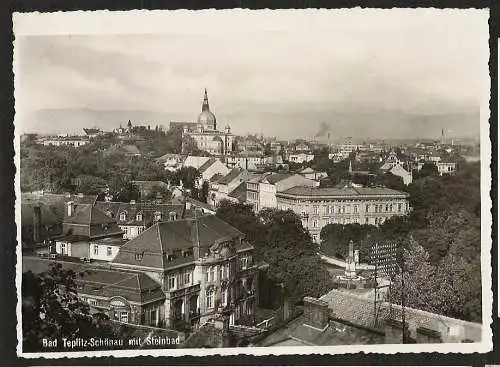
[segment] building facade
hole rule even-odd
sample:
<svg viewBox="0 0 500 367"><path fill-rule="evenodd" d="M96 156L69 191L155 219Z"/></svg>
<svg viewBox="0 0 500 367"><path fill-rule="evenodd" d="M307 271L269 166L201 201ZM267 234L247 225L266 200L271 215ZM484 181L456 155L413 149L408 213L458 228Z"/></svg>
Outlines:
<svg viewBox="0 0 500 367"><path fill-rule="evenodd" d="M308 179L298 174L280 173L265 173L267 174L256 175L247 181L247 192L246 197L247 203L251 205L253 209L256 213L265 208L277 208L277 193L286 190L295 186L315 187L319 186L319 182Z"/></svg>
<svg viewBox="0 0 500 367"><path fill-rule="evenodd" d="M62 234L53 238L55 243L55 252L62 256L112 261L124 241L122 240L123 232L117 225L115 220L109 217L93 204L76 204L73 200L66 203L66 212L64 217Z"/></svg>
<svg viewBox="0 0 500 367"><path fill-rule="evenodd" d="M217 122L216 117L210 109L208 99L207 90L205 89L204 99L202 106L202 110L197 119L197 123L193 125L184 125L183 129L182 150L185 151L185 141L188 136L196 142L198 149L202 150L214 155L225 155L235 150L234 143L235 137L231 132L230 126L226 126L223 131L217 130Z"/></svg>
<svg viewBox="0 0 500 367"><path fill-rule="evenodd" d="M202 324L220 314L223 310L230 314L230 323L235 324L244 319L253 318L258 299L258 268L252 259L253 246L247 242L242 233L213 215L173 222L163 222L157 223L123 246L111 264L114 268L140 271L146 274L160 284L165 297L158 319L162 325L175 328L179 323Z"/></svg>
<svg viewBox="0 0 500 367"><path fill-rule="evenodd" d="M380 225L390 217L406 215L409 211L408 194L387 188L359 188L349 187L343 188L293 187L276 194L278 210L291 210L301 217L303 225L310 233L315 241L319 241L319 236L322 228L328 224L338 223L342 224L357 223L361 224Z"/></svg>

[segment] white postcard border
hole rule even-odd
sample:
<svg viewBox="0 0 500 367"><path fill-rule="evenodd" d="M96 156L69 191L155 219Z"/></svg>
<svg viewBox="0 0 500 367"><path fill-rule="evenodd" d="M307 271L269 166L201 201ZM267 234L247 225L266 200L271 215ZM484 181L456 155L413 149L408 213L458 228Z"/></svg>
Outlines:
<svg viewBox="0 0 500 367"><path fill-rule="evenodd" d="M26 358L66 358L89 357L183 356L244 355L295 355L320 354L379 353L386 354L436 352L441 353L485 353L492 350L492 303L493 295L492 288L491 249L492 203L490 195L491 186L491 142L489 136L489 110L490 88L485 86L485 93L481 99L480 135L481 179L481 229L482 315L482 341L477 343L435 344L396 344L356 345L302 347L266 347L197 349L115 350L80 352L57 352L23 353L22 348L21 279L22 271L22 252L19 240L16 249L17 260L16 269L16 283L18 300L16 309L17 315L17 336L18 340L17 351L18 356ZM130 34L130 23L133 17L142 17L142 32L133 32L140 34L155 32L163 33L165 16L172 22L165 26L170 29L182 21L182 17L191 16L195 13L209 13L211 17L230 14L239 17L250 11L254 17L259 16L267 17L267 26L272 28L269 17L279 12L285 16L296 16L295 12L321 12L325 9L284 10L263 10L255 11L235 9L236 10L221 10L191 11L187 10L169 11L151 11L141 10L113 12L105 11L88 11L45 13L15 13L13 19L15 35L84 34ZM14 138L15 156L14 161L16 166L15 185L16 200L15 207L16 223L20 223L21 218L20 187L20 137L16 128ZM355 9L339 9L335 11L378 12L416 11L431 12L478 12L486 10L430 9L391 9L387 10L353 8ZM14 60L13 67L15 75L17 63L14 43ZM17 238L21 239L21 227L17 225ZM223 28L218 22L212 22L212 26ZM484 68L489 75L488 64ZM488 38L483 41L488 45ZM75 17L82 21L75 21ZM237 25L237 20L232 25ZM485 21L488 28L486 16Z"/></svg>

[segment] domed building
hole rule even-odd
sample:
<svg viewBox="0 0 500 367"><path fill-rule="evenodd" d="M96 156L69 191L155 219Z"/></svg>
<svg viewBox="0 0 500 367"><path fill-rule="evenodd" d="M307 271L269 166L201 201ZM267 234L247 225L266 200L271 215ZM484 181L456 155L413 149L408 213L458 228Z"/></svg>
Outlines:
<svg viewBox="0 0 500 367"><path fill-rule="evenodd" d="M216 118L214 114L210 110L208 99L208 97L206 87L205 89L204 98L202 106L202 111L198 116L197 120L198 124L204 128L206 130L216 130Z"/></svg>
<svg viewBox="0 0 500 367"><path fill-rule="evenodd" d="M191 137L196 143L199 150L207 152L213 155L225 155L233 151L234 143L234 137L228 124L223 131L217 130L217 122L215 114L210 110L207 91L205 87L204 96L201 113L199 114L195 123L183 123L183 153L185 150L185 145L186 137Z"/></svg>

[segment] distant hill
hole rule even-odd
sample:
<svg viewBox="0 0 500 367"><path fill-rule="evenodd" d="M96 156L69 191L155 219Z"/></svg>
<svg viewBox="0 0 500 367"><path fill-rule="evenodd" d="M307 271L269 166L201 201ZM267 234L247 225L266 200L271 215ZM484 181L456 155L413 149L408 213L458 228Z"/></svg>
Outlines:
<svg viewBox="0 0 500 367"><path fill-rule="evenodd" d="M439 139L442 129L455 138L479 137L479 112L465 113L427 114L415 114L392 110L371 112L367 111L340 111L332 107L326 108L285 108L264 106L263 108L250 108L243 110L226 109L226 113L215 111L220 128L230 123L233 133L240 134L262 132L266 135L284 138L306 138L311 139L322 129L325 135L328 131L333 139L342 138L349 136L355 138L380 138L387 139L414 138ZM151 126L162 125L167 129L170 121L194 121L198 111L186 114L136 110L126 111L101 111L86 109L47 109L24 115L18 127L21 133L32 132L46 134L67 132L80 133L84 127L95 127L106 130L112 130L120 125L125 126L129 119L133 122Z"/></svg>

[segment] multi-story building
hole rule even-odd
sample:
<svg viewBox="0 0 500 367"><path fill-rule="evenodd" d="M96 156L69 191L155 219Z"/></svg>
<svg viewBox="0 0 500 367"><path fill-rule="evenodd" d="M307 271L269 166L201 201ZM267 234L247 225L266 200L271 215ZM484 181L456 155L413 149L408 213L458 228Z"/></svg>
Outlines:
<svg viewBox="0 0 500 367"><path fill-rule="evenodd" d="M77 148L88 144L90 140L86 137L78 136L73 137L65 136L58 137L60 136L56 137L53 137L47 138L42 141L43 146L72 146Z"/></svg>
<svg viewBox="0 0 500 367"><path fill-rule="evenodd" d="M441 175L446 174L454 174L456 171L456 162L447 162L441 161L435 163L437 167L439 175L440 174Z"/></svg>
<svg viewBox="0 0 500 367"><path fill-rule="evenodd" d="M230 168L241 168L247 170L256 171L257 167L265 163L265 158L263 154L257 152L253 153L247 152L236 154L232 154L225 157L226 165Z"/></svg>
<svg viewBox="0 0 500 367"><path fill-rule="evenodd" d="M386 159L384 163L384 164L379 168L384 171L388 171L392 169L394 167L399 165L403 165L403 162L402 162L394 151L391 151Z"/></svg>
<svg viewBox="0 0 500 367"><path fill-rule="evenodd" d="M208 198L208 202L214 209L218 206L221 201L226 200L238 202L238 197L234 197L234 195L231 195L235 190L241 187L246 191L246 180L251 177L250 173L246 170L239 168L233 168L228 174L211 183Z"/></svg>
<svg viewBox="0 0 500 367"><path fill-rule="evenodd" d="M408 197L407 193L385 188L358 188L352 187L336 188L303 187L297 186L276 193L277 207L281 210L291 210L301 217L304 228L308 229L314 240L318 242L321 229L328 224L335 223L346 224L353 223L379 225L389 218L396 216L402 216L407 214L409 210Z"/></svg>
<svg viewBox="0 0 500 367"><path fill-rule="evenodd" d="M230 315L230 323L237 324L240 319L253 316L258 300L258 268L253 261L253 246L247 241L242 233L216 217L211 215L196 218L170 222L159 222L122 246L112 263L113 269L131 270L144 273L159 284L165 299L156 306L154 320L159 324L174 327L179 321L193 324L204 323L215 317L223 310Z"/></svg>
<svg viewBox="0 0 500 367"><path fill-rule="evenodd" d="M277 193L288 189L295 186L315 187L320 185L318 181L311 180L297 174L281 173L266 173L264 174L256 175L247 181L247 192L246 197L247 203L251 205L256 213L265 208L277 208Z"/></svg>
<svg viewBox="0 0 500 367"><path fill-rule="evenodd" d="M109 261L113 260L124 241L122 240L123 232L117 225L115 220L109 217L93 204L77 204L72 201L66 202L66 211L63 223L63 230L61 235L54 238L55 244L55 252L63 256Z"/></svg>
<svg viewBox="0 0 500 367"><path fill-rule="evenodd" d="M302 163L306 163L312 161L314 158L314 154L313 154L309 152L302 152L300 153L294 153L288 154L287 159L288 162L302 164Z"/></svg>
<svg viewBox="0 0 500 367"><path fill-rule="evenodd" d="M218 159L214 158L211 158L197 169L200 175L197 184L198 187L202 187L203 182L208 182L215 176L221 177L226 175L231 171L228 167Z"/></svg>

